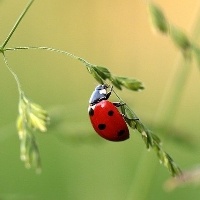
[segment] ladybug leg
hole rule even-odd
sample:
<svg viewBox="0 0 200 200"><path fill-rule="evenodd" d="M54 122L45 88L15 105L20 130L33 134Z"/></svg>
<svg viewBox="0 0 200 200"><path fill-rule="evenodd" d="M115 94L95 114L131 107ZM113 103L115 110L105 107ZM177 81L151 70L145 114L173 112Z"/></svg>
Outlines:
<svg viewBox="0 0 200 200"><path fill-rule="evenodd" d="M106 96L105 100L109 99L110 95L111 95L111 91L107 93Z"/></svg>
<svg viewBox="0 0 200 200"><path fill-rule="evenodd" d="M131 119L126 116L125 114L121 114L127 123L130 124L128 122L132 121L132 119L135 123L134 128L135 130L137 126L137 123L135 121L139 120L139 118L135 118ZM132 124L132 123L131 122L131 124ZM131 125L131 127L132 127L132 126Z"/></svg>
<svg viewBox="0 0 200 200"><path fill-rule="evenodd" d="M114 102L112 102L114 106L118 107L122 106L127 104L126 103ZM125 119L130 120L139 120L139 118L128 118L125 114L121 113L121 114Z"/></svg>
<svg viewBox="0 0 200 200"><path fill-rule="evenodd" d="M127 104L124 103L116 102L112 102L114 106L119 107Z"/></svg>
<svg viewBox="0 0 200 200"><path fill-rule="evenodd" d="M124 114L121 113L121 114L123 117L124 118L127 120L132 120L136 121L140 119L138 118L129 118Z"/></svg>
<svg viewBox="0 0 200 200"><path fill-rule="evenodd" d="M112 85L110 90L106 95L105 101L106 100L110 97L110 96L112 92L113 88L113 87Z"/></svg>

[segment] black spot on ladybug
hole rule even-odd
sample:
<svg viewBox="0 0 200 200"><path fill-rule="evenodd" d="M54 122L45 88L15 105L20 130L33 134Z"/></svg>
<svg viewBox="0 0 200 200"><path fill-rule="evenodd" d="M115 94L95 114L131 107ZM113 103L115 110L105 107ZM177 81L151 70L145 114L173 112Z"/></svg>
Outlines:
<svg viewBox="0 0 200 200"><path fill-rule="evenodd" d="M98 127L100 130L104 130L106 127L106 125L104 124L99 124Z"/></svg>
<svg viewBox="0 0 200 200"><path fill-rule="evenodd" d="M125 132L125 130L121 130L118 132L118 136L122 136Z"/></svg>
<svg viewBox="0 0 200 200"><path fill-rule="evenodd" d="M91 107L89 110L89 115L92 116L94 115L94 111Z"/></svg>
<svg viewBox="0 0 200 200"><path fill-rule="evenodd" d="M111 116L113 116L114 112L115 111L110 110L109 112L108 110L108 115Z"/></svg>

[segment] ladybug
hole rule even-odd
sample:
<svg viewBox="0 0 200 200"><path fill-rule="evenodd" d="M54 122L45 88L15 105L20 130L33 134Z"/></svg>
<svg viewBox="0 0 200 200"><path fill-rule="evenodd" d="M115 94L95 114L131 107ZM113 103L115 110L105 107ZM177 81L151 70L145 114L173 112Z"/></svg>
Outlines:
<svg viewBox="0 0 200 200"><path fill-rule="evenodd" d="M126 123L123 116L116 107L122 106L123 104L119 102L111 102L107 100L110 96L112 91L112 86L110 92L107 92L107 90L108 86L104 84L105 85L98 85L93 92L90 98L88 111L91 123L95 131L102 137L110 141L123 141L128 139L129 137L129 131Z"/></svg>

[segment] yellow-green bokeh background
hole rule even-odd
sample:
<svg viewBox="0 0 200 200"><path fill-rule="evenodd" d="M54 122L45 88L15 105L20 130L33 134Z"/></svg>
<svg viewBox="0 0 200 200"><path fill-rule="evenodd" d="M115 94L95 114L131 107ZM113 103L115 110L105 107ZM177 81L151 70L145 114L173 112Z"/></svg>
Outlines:
<svg viewBox="0 0 200 200"><path fill-rule="evenodd" d="M190 198L196 200L200 198L200 188L192 185L175 190L169 193L163 189L163 185L169 176L168 172L159 162L153 151L147 152L139 134L132 131L130 140L122 143L114 143L105 141L95 134L88 120L87 108L89 96L97 83L88 73L82 64L66 56L60 54L38 50L8 52L7 56L10 65L18 75L27 96L49 110L55 118L62 121L52 122L52 126L49 132L45 134L36 134L41 153L43 170L41 175L36 175L33 170L26 170L19 158L19 143L15 123L17 114L18 96L16 84L1 58L0 63L0 89L1 93L0 108L0 199L5 200L119 200L127 200L188 199ZM9 47L22 46L47 46L57 48L71 52L95 64L108 67L115 74L134 77L144 82L145 90L138 93L125 90L119 93L124 100L133 108L142 121L153 127L157 112L168 81L173 74L179 55L178 51L169 38L153 32L149 22L145 1L135 0L104 0L100 1L84 0L79 1L57 0L36 0L8 44ZM170 136L163 136L162 132L157 133L164 142L164 147L183 169L188 169L200 163L199 133L200 123L200 80L198 67L193 64L180 102L178 106L176 116L171 123L179 130L187 134L188 140L193 141L189 145L170 140ZM190 35L194 23L198 13L199 1L195 0L187 1L161 0L157 2L163 9L171 22L181 27ZM0 0L0 41L3 42L17 18L27 3L25 0Z"/></svg>

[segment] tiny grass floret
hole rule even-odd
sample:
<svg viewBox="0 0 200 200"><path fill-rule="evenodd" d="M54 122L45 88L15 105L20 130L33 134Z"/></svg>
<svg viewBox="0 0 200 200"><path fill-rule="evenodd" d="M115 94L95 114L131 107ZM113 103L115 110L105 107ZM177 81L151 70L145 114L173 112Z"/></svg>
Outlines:
<svg viewBox="0 0 200 200"><path fill-rule="evenodd" d="M149 10L152 23L154 27L164 34L167 34L168 33L169 25L167 20L164 14L160 8L152 3L149 3Z"/></svg>
<svg viewBox="0 0 200 200"><path fill-rule="evenodd" d="M17 121L21 121L26 123L30 129L37 130L43 132L47 131L47 126L49 122L50 119L48 115L46 110L45 110L39 105L32 102L26 98L24 94L22 94L20 99L19 106L19 118L21 118ZM19 124L18 127L20 127Z"/></svg>
<svg viewBox="0 0 200 200"><path fill-rule="evenodd" d="M38 173L41 172L41 163L39 151L38 146L35 139L34 135L30 132L25 129L24 130L23 137L19 140L21 141L20 146L20 157L23 162L24 162L26 168L29 168L34 167Z"/></svg>
<svg viewBox="0 0 200 200"><path fill-rule="evenodd" d="M49 122L49 117L46 110L45 110L39 105L32 102L22 93L20 96L19 107L19 114L17 120L17 128L20 141L20 154L21 160L25 163L25 167L28 168L32 167L36 168L37 172L41 171L41 164L39 151L38 146L36 142L35 137L31 131L33 131L37 130L41 132L43 132L47 131L47 126Z"/></svg>

